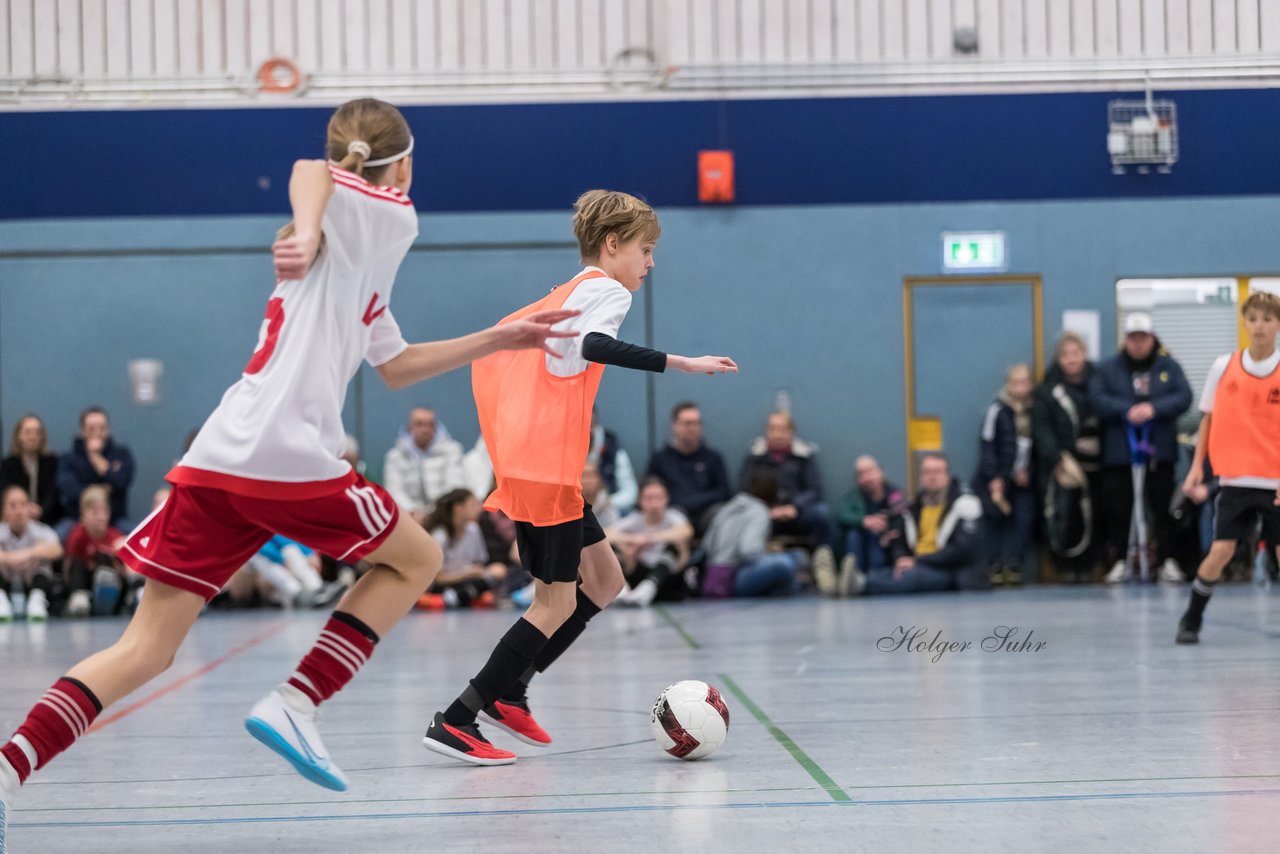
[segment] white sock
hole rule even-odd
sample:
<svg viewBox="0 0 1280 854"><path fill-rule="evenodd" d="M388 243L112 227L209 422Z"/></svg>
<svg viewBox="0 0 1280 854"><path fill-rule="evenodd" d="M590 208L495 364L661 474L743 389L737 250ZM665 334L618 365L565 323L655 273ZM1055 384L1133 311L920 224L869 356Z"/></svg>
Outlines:
<svg viewBox="0 0 1280 854"><path fill-rule="evenodd" d="M277 687L277 691L288 705L299 713L313 717L317 711L317 707L308 696L296 687L286 682Z"/></svg>

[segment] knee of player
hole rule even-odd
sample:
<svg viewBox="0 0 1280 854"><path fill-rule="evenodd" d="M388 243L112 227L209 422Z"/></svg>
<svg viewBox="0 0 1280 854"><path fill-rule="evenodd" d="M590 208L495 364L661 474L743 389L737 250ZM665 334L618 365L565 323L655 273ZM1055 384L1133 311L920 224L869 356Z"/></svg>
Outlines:
<svg viewBox="0 0 1280 854"><path fill-rule="evenodd" d="M1209 555L1214 562L1224 564L1229 562L1234 556L1236 549L1236 541L1217 540L1211 544Z"/></svg>

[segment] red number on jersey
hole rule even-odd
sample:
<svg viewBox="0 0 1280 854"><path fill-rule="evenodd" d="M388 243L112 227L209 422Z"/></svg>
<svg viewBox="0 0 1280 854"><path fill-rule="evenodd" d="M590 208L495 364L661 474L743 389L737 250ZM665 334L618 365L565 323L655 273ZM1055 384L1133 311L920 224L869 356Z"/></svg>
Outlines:
<svg viewBox="0 0 1280 854"><path fill-rule="evenodd" d="M265 317L260 335L260 343L243 372L247 375L252 375L261 371L270 359L276 346L279 334L285 319L282 298L276 297L268 301Z"/></svg>

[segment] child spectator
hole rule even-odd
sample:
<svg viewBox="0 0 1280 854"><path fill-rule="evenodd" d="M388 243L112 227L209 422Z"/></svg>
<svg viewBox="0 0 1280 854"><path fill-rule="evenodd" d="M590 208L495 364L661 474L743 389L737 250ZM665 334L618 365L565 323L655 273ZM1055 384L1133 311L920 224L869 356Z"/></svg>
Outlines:
<svg viewBox="0 0 1280 854"><path fill-rule="evenodd" d="M681 572L688 560L690 543L694 532L693 526L681 511L670 506L668 492L662 479L648 476L641 485L637 509L606 530L607 537L618 553L627 584L619 595L618 604L648 607L659 594L665 599L678 600L685 598L688 590Z"/></svg>
<svg viewBox="0 0 1280 854"><path fill-rule="evenodd" d="M805 552L800 549L774 553L766 553L772 525L770 510L778 502L778 483L769 471L762 469L748 472L744 490L733 497L714 516L701 544L707 553L707 567L702 591L707 597L787 595L795 591L797 574L806 562Z"/></svg>
<svg viewBox="0 0 1280 854"><path fill-rule="evenodd" d="M275 535L263 545L259 551L248 560L247 566L268 583L276 594L275 604L285 607L319 607L330 604L336 599L335 591L340 592L343 588L336 584L326 586L320 574L320 560L318 554L306 546L280 535Z"/></svg>
<svg viewBox="0 0 1280 854"><path fill-rule="evenodd" d="M614 504L608 488L600 474L600 470L597 464L589 461L584 466L582 477L582 488L584 499L590 506L597 520L603 529L607 529L617 523L621 517L621 513Z"/></svg>
<svg viewBox="0 0 1280 854"><path fill-rule="evenodd" d="M1015 364L1008 369L1004 386L985 414L981 434L981 456L975 490L986 494L985 510L987 516L988 552L991 563L991 581L996 584L1020 585L1022 568L1030 552L1035 505L1031 473L1033 439L1032 434L1031 399L1033 380L1031 369L1026 364Z"/></svg>
<svg viewBox="0 0 1280 854"><path fill-rule="evenodd" d="M68 617L115 615L122 604L133 605L145 579L127 568L117 557L117 551L124 541L125 534L109 524L110 508L109 490L104 486L97 485L84 488L80 498L80 520L69 533L66 545L66 576L70 593L65 612Z"/></svg>
<svg viewBox="0 0 1280 854"><path fill-rule="evenodd" d="M444 550L443 567L428 591L419 601L419 607L428 610L457 607L494 607L496 591L508 574L505 562L492 562L478 520L482 506L468 489L454 489L439 497L425 525Z"/></svg>
<svg viewBox="0 0 1280 854"><path fill-rule="evenodd" d="M3 517L0 526L0 623L12 621L16 611L23 612L28 621L42 621L48 618L48 602L54 578L53 562L62 557L63 550L55 530L33 519L28 494L21 486L10 486L2 492ZM12 603L7 590L23 601Z"/></svg>

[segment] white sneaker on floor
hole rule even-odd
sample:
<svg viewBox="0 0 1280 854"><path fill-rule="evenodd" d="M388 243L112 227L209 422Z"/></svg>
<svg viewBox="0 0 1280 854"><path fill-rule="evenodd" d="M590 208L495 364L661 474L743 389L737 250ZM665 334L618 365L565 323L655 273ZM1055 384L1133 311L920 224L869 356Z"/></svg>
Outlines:
<svg viewBox="0 0 1280 854"><path fill-rule="evenodd" d="M1130 569L1126 561L1119 559L1105 577L1105 582L1110 584L1121 583L1128 580L1131 574Z"/></svg>
<svg viewBox="0 0 1280 854"><path fill-rule="evenodd" d="M29 594L26 609L25 617L28 622L44 622L48 620L48 604L46 595L43 590L36 589Z"/></svg>
<svg viewBox="0 0 1280 854"><path fill-rule="evenodd" d="M632 597L632 588L625 581L623 586L611 604L621 607L628 607L634 604Z"/></svg>
<svg viewBox="0 0 1280 854"><path fill-rule="evenodd" d="M291 763L295 769L308 780L335 791L345 791L348 787L347 777L330 758L316 727L316 715L314 711L304 712L289 703L278 689L272 691L255 705L244 725L251 735Z"/></svg>
<svg viewBox="0 0 1280 854"><path fill-rule="evenodd" d="M865 589L867 580L865 574L858 568L856 558L853 554L847 554L842 560L837 593L841 597L853 597L861 595Z"/></svg>
<svg viewBox="0 0 1280 854"><path fill-rule="evenodd" d="M644 578L630 593L630 604L642 608L650 606L654 600L658 591L657 584L650 578Z"/></svg>
<svg viewBox="0 0 1280 854"><path fill-rule="evenodd" d="M1170 558L1164 561L1160 568L1159 574L1159 578L1161 582L1178 583L1184 582L1185 578L1177 562Z"/></svg>
<svg viewBox="0 0 1280 854"><path fill-rule="evenodd" d="M14 615L12 606L7 593L3 590L0 590L0 623L6 623L12 621Z"/></svg>
<svg viewBox="0 0 1280 854"><path fill-rule="evenodd" d="M829 546L821 546L812 553L812 565L814 580L820 594L824 596L834 596L837 591L837 572L833 552Z"/></svg>
<svg viewBox="0 0 1280 854"><path fill-rule="evenodd" d="M81 589L72 592L68 600L64 613L65 616L71 618L78 618L89 617L91 610L91 602L88 590Z"/></svg>

